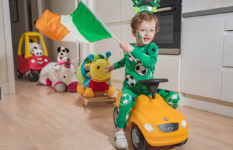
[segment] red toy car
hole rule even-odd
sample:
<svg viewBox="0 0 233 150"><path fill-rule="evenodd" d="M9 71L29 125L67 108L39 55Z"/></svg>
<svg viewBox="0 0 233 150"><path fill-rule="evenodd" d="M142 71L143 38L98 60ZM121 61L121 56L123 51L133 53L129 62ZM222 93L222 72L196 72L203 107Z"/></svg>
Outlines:
<svg viewBox="0 0 233 150"><path fill-rule="evenodd" d="M18 78L22 78L24 74L26 74L29 80L33 82L37 81L39 78L39 76L37 72L41 70L43 67L49 63L48 54L45 44L40 33L34 32L24 32L20 38L20 39L18 47L18 65L17 76ZM25 53L22 53L22 49L23 41L25 44ZM42 45L42 49L41 47L40 45Z"/></svg>

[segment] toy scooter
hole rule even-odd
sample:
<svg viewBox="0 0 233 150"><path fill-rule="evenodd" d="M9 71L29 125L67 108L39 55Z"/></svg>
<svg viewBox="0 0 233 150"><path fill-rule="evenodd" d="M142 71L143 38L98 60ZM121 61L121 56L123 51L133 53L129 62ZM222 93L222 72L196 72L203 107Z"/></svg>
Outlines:
<svg viewBox="0 0 233 150"><path fill-rule="evenodd" d="M178 111L169 106L159 94L155 94L157 88L160 82L167 82L167 79L152 79L146 80L139 81L139 83L147 85L152 93L152 98L145 95L140 95L136 100L134 107L133 107L129 118L126 125L130 129L131 133L131 138L132 144L135 150L145 150L148 144L152 146L164 146L175 145L180 146L186 143L188 139L188 127L185 119L183 115ZM113 112L113 116L115 125L116 125L116 119L118 115L118 109L120 101L121 92L119 92L116 99L115 108Z"/></svg>

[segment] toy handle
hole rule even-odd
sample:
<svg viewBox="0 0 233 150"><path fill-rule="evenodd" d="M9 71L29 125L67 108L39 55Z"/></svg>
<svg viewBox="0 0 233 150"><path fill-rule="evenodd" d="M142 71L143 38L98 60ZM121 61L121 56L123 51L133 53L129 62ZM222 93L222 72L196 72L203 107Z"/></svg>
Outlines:
<svg viewBox="0 0 233 150"><path fill-rule="evenodd" d="M151 79L147 80L141 80L137 82L145 85L150 89L150 90L152 94L152 99L155 99L155 93L158 87L160 82L168 82L168 79Z"/></svg>

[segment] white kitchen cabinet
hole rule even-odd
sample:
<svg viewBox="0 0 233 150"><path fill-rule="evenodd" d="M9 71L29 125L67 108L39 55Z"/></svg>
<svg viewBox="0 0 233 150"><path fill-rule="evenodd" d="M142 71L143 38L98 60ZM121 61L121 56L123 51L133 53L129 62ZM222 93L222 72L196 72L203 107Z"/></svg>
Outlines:
<svg viewBox="0 0 233 150"><path fill-rule="evenodd" d="M231 102L233 103L233 68L224 68L223 73L222 79L222 83L221 98L226 101Z"/></svg>
<svg viewBox="0 0 233 150"><path fill-rule="evenodd" d="M223 62L223 66L226 67L233 67L233 31L229 32L227 32L225 33L224 42L224 47Z"/></svg>
<svg viewBox="0 0 233 150"><path fill-rule="evenodd" d="M225 26L225 30L233 30L233 13L227 13Z"/></svg>
<svg viewBox="0 0 233 150"><path fill-rule="evenodd" d="M95 3L95 9L94 9L97 15L104 23L108 23L119 22L120 20L120 7L121 1L119 0L98 0L94 1Z"/></svg>
<svg viewBox="0 0 233 150"><path fill-rule="evenodd" d="M181 81L181 92L190 94L195 95L207 97L216 99L220 99L221 87L221 79L222 74L221 70L222 66L223 46L224 32L225 14L219 14L215 15L212 15L196 17L184 18L182 26L182 41L181 45L182 51L182 58Z"/></svg>
<svg viewBox="0 0 233 150"><path fill-rule="evenodd" d="M160 83L159 88L175 91L179 91L179 85L180 79L179 81L180 63L180 55L158 55L157 62L154 75L154 78L167 78L168 80L168 82Z"/></svg>
<svg viewBox="0 0 233 150"><path fill-rule="evenodd" d="M183 13L198 11L212 9L220 8L225 7L233 6L233 1L231 0L182 0L182 7L183 5L182 9Z"/></svg>
<svg viewBox="0 0 233 150"><path fill-rule="evenodd" d="M136 43L134 42L136 42L135 38L132 33L132 31L130 25L131 24L122 24L121 27L121 37L120 38L122 42Z"/></svg>
<svg viewBox="0 0 233 150"><path fill-rule="evenodd" d="M132 0L121 0L121 21L127 21L129 22L133 17L136 13L135 13Z"/></svg>

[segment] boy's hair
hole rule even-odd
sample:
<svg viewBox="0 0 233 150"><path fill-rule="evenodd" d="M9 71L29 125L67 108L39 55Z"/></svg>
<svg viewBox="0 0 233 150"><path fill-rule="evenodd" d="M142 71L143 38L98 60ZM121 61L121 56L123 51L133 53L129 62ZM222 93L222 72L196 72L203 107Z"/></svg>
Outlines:
<svg viewBox="0 0 233 150"><path fill-rule="evenodd" d="M143 11L143 12L137 14L132 18L131 23L131 28L136 31L136 30L140 24L144 21L150 21L154 20L156 24L155 31L156 34L159 30L159 24L157 16L156 16L153 14L147 11Z"/></svg>

